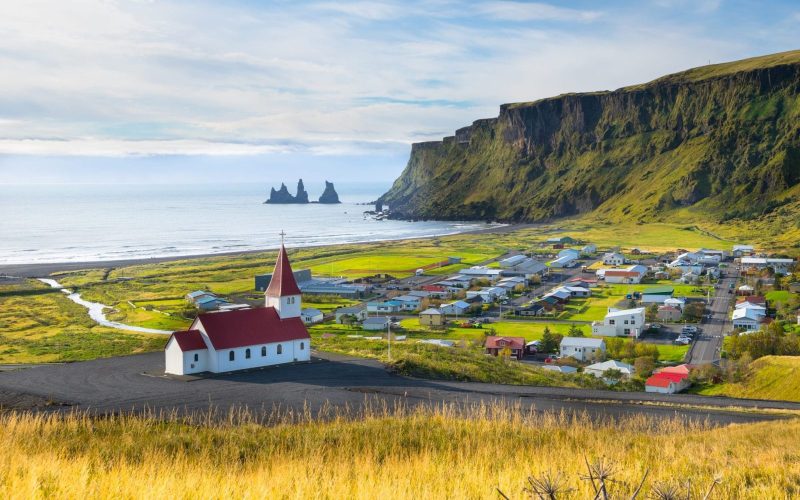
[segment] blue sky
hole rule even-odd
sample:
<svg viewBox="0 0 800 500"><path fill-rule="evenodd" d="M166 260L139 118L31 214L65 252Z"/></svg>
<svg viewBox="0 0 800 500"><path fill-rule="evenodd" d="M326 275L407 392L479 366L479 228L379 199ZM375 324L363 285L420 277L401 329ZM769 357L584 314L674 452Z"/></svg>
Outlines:
<svg viewBox="0 0 800 500"><path fill-rule="evenodd" d="M27 2L2 2L0 15L0 183L65 182L147 182L292 181L297 177L346 181L390 181L403 169L411 142L438 139L479 118L495 116L500 103L531 100L567 92L613 89L698 65L799 48L800 3L790 1L675 0L536 2L491 1L487 2L411 1L310 2L107 0L42 0Z"/></svg>

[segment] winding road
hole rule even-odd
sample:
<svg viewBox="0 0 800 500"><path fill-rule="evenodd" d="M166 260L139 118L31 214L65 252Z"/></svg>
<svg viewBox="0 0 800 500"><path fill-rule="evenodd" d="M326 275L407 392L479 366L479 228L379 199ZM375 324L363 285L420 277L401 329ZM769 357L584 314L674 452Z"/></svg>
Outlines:
<svg viewBox="0 0 800 500"><path fill-rule="evenodd" d="M591 390L424 380L392 375L378 361L320 353L309 363L188 379L163 377L163 352L56 365L43 365L7 372L0 372L0 406L24 408L24 401L40 401L29 406L42 411L69 411L74 408L102 413L125 411L144 411L190 413L204 412L213 408L224 414L231 408L245 407L268 413L276 409L283 412L318 411L325 408L356 409L375 404L396 405L498 403L517 404L526 410L564 412L597 420L639 415L663 418L677 417L687 421L706 421L714 424L743 423L786 417L773 413L760 413L753 409L770 408L798 411L800 404L725 398L715 398L683 394L669 395ZM751 409L747 411L733 411L734 407Z"/></svg>

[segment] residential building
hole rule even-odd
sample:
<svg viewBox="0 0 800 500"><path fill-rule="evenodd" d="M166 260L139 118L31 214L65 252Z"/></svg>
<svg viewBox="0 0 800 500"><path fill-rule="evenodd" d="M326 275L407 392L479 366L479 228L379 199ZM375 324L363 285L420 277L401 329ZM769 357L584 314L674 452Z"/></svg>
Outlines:
<svg viewBox="0 0 800 500"><path fill-rule="evenodd" d="M737 258L745 256L749 256L753 255L754 251L754 247L751 245L744 245L738 244L733 246L732 253L733 257Z"/></svg>
<svg viewBox="0 0 800 500"><path fill-rule="evenodd" d="M487 336L485 342L485 347L486 353L495 356L501 355L504 351L508 350L511 358L522 359L525 347L525 339L521 337L513 337Z"/></svg>
<svg viewBox="0 0 800 500"><path fill-rule="evenodd" d="M584 368L584 373L592 375L598 378L601 378L608 382L611 380L606 379L605 374L608 370L619 370L622 374L622 378L630 378L634 372L634 367L624 362L613 360L606 361L592 364Z"/></svg>
<svg viewBox="0 0 800 500"><path fill-rule="evenodd" d="M387 317L369 317L363 321L362 326L363 330L374 331L386 331L389 327L390 323L390 319Z"/></svg>
<svg viewBox="0 0 800 500"><path fill-rule="evenodd" d="M583 298L590 297L592 293L590 289L584 287L578 286L573 286L569 284L558 288L553 292L563 292L569 294L570 297L575 298Z"/></svg>
<svg viewBox="0 0 800 500"><path fill-rule="evenodd" d="M169 374L184 375L208 371L214 373L227 372L293 362L310 360L310 337L301 318L301 292L296 282L284 247L281 245L272 279L265 292L265 307L199 314L188 330L172 333L165 347L165 372Z"/></svg>
<svg viewBox="0 0 800 500"><path fill-rule="evenodd" d="M621 336L637 338L640 336L645 322L645 307L631 309L621 310L611 307L602 322L596 321L592 323L592 335L597 336Z"/></svg>
<svg viewBox="0 0 800 500"><path fill-rule="evenodd" d="M301 319L305 325L309 325L318 323L322 322L324 317L323 313L319 310L314 308L306 308L301 311Z"/></svg>
<svg viewBox="0 0 800 500"><path fill-rule="evenodd" d="M400 307L401 311L414 311L419 309L423 298L408 294L396 297L391 300L401 303Z"/></svg>
<svg viewBox="0 0 800 500"><path fill-rule="evenodd" d="M659 321L666 322L676 322L681 320L682 316L682 310L676 307L669 305L662 305L658 307L657 315L656 316Z"/></svg>
<svg viewBox="0 0 800 500"><path fill-rule="evenodd" d="M446 304L441 304L440 309L444 314L455 315L463 315L467 313L472 305L464 301L456 301Z"/></svg>
<svg viewBox="0 0 800 500"><path fill-rule="evenodd" d="M536 303L532 303L521 306L516 307L514 310L514 314L520 316L539 316L543 314L545 310L541 304Z"/></svg>
<svg viewBox="0 0 800 500"><path fill-rule="evenodd" d="M754 330L758 330L766 317L766 309L760 305L745 305L747 306L735 308L732 314L732 324L734 329Z"/></svg>
<svg viewBox="0 0 800 500"><path fill-rule="evenodd" d="M572 357L577 360L582 362L601 358L606 353L606 345L604 340L591 338L579 337L563 337L560 346L560 355L566 357Z"/></svg>
<svg viewBox="0 0 800 500"><path fill-rule="evenodd" d="M393 313L400 312L403 304L401 302L394 300L389 300L381 302L367 302L367 312L384 313Z"/></svg>
<svg viewBox="0 0 800 500"><path fill-rule="evenodd" d="M581 254L585 256L590 256L594 255L597 251L597 249L596 245L590 243L590 244L585 245L581 250Z"/></svg>
<svg viewBox="0 0 800 500"><path fill-rule="evenodd" d="M679 392L689 387L690 382L687 374L663 371L654 374L646 380L645 387L646 392L653 393L671 394Z"/></svg>
<svg viewBox="0 0 800 500"><path fill-rule="evenodd" d="M762 270L768 268L772 268L776 274L787 274L794 268L795 262L793 259L787 258L774 258L752 257L742 257L740 261L742 269L747 270Z"/></svg>
<svg viewBox="0 0 800 500"><path fill-rule="evenodd" d="M625 264L625 258L623 254L616 252L610 252L603 255L602 259L603 265L616 266L621 266Z"/></svg>
<svg viewBox="0 0 800 500"><path fill-rule="evenodd" d="M606 283L615 284L639 284L647 271L646 267L639 265L634 265L623 269L601 269L597 271L598 277L604 279Z"/></svg>
<svg viewBox="0 0 800 500"><path fill-rule="evenodd" d="M445 316L442 312L437 309L433 308L428 308L420 313L419 317L419 321L420 325L425 326L436 327L440 327L445 325Z"/></svg>
<svg viewBox="0 0 800 500"><path fill-rule="evenodd" d="M666 300L671 298L674 293L674 287L668 286L655 286L653 287L649 287L643 290L642 295L641 302L643 305L656 304L664 304Z"/></svg>
<svg viewBox="0 0 800 500"><path fill-rule="evenodd" d="M362 306L355 306L353 307L346 307L337 309L335 313L335 322L339 324L343 324L343 318L346 316L350 316L359 322L365 320L368 316L367 309Z"/></svg>

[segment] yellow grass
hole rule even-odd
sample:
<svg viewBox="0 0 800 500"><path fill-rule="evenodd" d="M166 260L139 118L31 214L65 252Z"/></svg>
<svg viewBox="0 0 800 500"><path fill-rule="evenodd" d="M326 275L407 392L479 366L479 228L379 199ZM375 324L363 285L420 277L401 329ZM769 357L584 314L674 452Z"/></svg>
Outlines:
<svg viewBox="0 0 800 500"><path fill-rule="evenodd" d="M616 465L612 489L618 496L629 495L648 467L651 471L641 496L646 498L659 483L684 484L691 478L696 494L718 476L722 481L711 498L789 498L800 493L800 420L744 425L713 429L697 425L687 427L674 420L651 421L642 418L595 424L586 419L523 412L517 409L484 406L459 414L452 408L410 411L382 408L356 419L338 418L323 423L298 414L299 423L262 426L243 415L215 424L113 416L95 421L81 415L64 417L11 414L0 416L0 489L5 499L54 498L106 499L111 498L319 498L347 499L496 498L496 486L512 498L527 498L521 491L527 475L560 470L572 493L562 498L592 498L590 483L578 479L585 471L584 456L591 460L603 457Z"/></svg>

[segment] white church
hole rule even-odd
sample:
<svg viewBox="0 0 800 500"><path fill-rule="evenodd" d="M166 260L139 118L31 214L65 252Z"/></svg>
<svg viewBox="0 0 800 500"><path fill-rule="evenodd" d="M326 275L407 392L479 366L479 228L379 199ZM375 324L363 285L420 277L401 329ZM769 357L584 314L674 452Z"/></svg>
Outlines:
<svg viewBox="0 0 800 500"><path fill-rule="evenodd" d="M219 373L310 360L310 337L301 317L301 292L296 282L284 247L282 242L273 274L265 293L265 307L199 314L188 330L174 332L165 346L165 373L183 375L205 372Z"/></svg>

